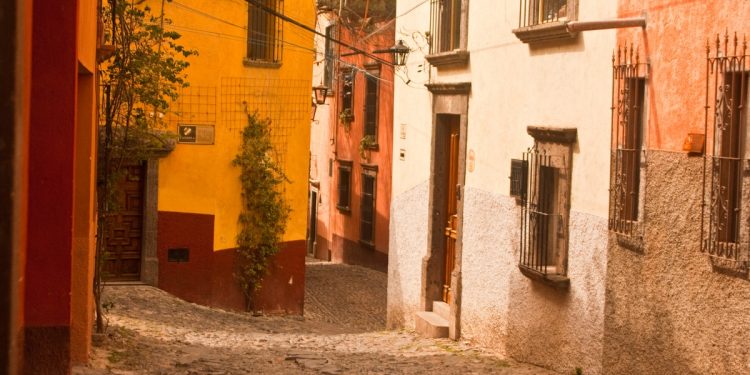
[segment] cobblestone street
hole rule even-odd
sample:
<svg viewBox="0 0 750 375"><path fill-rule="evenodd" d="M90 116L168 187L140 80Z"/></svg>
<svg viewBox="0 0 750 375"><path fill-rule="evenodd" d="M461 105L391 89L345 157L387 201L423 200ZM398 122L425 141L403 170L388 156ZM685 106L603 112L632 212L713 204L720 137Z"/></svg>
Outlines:
<svg viewBox="0 0 750 375"><path fill-rule="evenodd" d="M306 280L306 318L254 316L213 309L185 302L155 288L143 286L113 286L107 288L105 300L109 307L107 334L96 339L91 367L74 369L74 373L82 375L117 374L268 374L427 373L439 372L445 374L547 374L546 370L496 357L460 341L423 339L408 331L385 331L386 274L355 266L338 265L308 260Z"/></svg>

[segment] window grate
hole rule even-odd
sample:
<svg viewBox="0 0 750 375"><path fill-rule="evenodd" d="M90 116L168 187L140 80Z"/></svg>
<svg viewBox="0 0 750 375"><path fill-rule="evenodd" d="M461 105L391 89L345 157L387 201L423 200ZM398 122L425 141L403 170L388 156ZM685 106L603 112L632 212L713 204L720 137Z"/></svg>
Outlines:
<svg viewBox="0 0 750 375"><path fill-rule="evenodd" d="M556 201L556 186L558 170L552 166L552 156L545 152L541 152L534 148L525 153L522 162L527 168L526 192L522 204L521 241L521 247L519 263L521 267L532 270L543 275L564 275L566 271L560 268L557 253L557 229L560 224L561 216L555 211Z"/></svg>
<svg viewBox="0 0 750 375"><path fill-rule="evenodd" d="M618 48L617 53L613 55L612 129L611 145L609 229L615 232L631 236L636 234L639 211L640 181L640 172L645 95L645 75L648 65L640 63L638 52L632 47Z"/></svg>
<svg viewBox="0 0 750 375"><path fill-rule="evenodd" d="M365 114L364 135L373 137L373 142L377 135L378 105L379 83L379 72L375 71L371 71L366 77L365 104Z"/></svg>
<svg viewBox="0 0 750 375"><path fill-rule="evenodd" d="M346 211L350 210L351 194L351 174L352 166L350 162L339 161L340 164L338 168L338 185L337 183L338 197L337 208Z"/></svg>
<svg viewBox="0 0 750 375"><path fill-rule="evenodd" d="M253 61L276 63L280 63L282 59L283 43L283 21L261 7L256 5L248 1L248 21L247 56L248 60ZM283 14L283 0L257 0L265 7L270 8L278 13Z"/></svg>
<svg viewBox="0 0 750 375"><path fill-rule="evenodd" d="M362 182L360 222L360 240L365 243L372 244L374 243L375 218L376 177L375 172L370 170L365 170L362 174Z"/></svg>
<svg viewBox="0 0 750 375"><path fill-rule="evenodd" d="M452 51L460 48L461 20L461 0L431 0L430 37L431 37L430 46L430 53L433 54L444 52Z"/></svg>
<svg viewBox="0 0 750 375"><path fill-rule="evenodd" d="M519 27L530 27L554 22L563 21L568 19L568 0L520 0L519 23Z"/></svg>
<svg viewBox="0 0 750 375"><path fill-rule="evenodd" d="M705 127L707 144L703 170L703 198L702 213L701 250L712 258L730 266L747 272L750 261L748 254L748 243L750 239L750 228L748 224L748 211L743 209L747 203L742 191L747 191L748 179L743 172L747 161L745 145L748 97L748 81L749 71L746 39L741 44L736 35L732 39L727 32L723 38L717 34L714 50L707 44L706 120Z"/></svg>

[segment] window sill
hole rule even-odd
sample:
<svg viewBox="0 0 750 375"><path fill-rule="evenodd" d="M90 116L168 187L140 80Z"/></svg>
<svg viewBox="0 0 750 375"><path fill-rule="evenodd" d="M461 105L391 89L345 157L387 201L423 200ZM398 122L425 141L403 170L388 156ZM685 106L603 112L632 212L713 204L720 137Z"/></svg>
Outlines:
<svg viewBox="0 0 750 375"><path fill-rule="evenodd" d="M518 28L513 30L513 34L524 43L531 44L556 40L569 40L576 37L577 33L569 31L567 25L568 21L558 21L532 26Z"/></svg>
<svg viewBox="0 0 750 375"><path fill-rule="evenodd" d="M522 265L519 265L518 267L522 274L527 277L534 281L540 282L544 284L560 290L565 290L569 289L570 283L570 279L564 275L554 274L544 274L535 270L529 268Z"/></svg>
<svg viewBox="0 0 750 375"><path fill-rule="evenodd" d="M347 214L351 214L351 208L347 206L343 206L337 205L336 208L342 213Z"/></svg>
<svg viewBox="0 0 750 375"><path fill-rule="evenodd" d="M639 254L643 254L643 237L638 235L629 235L615 232L617 244L621 247Z"/></svg>
<svg viewBox="0 0 750 375"><path fill-rule="evenodd" d="M470 55L468 51L460 49L451 51L443 52L426 56L425 57L430 64L438 68L453 67L463 67L467 65L469 60Z"/></svg>
<svg viewBox="0 0 750 375"><path fill-rule="evenodd" d="M259 60L252 60L248 58L243 58L243 65L246 67L253 67L262 68L277 69L281 67L282 63L280 62L275 62Z"/></svg>

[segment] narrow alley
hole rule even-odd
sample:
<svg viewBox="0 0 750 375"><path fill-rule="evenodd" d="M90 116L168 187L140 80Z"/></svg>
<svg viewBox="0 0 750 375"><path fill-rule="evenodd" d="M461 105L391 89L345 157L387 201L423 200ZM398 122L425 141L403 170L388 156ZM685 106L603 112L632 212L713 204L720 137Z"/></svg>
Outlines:
<svg viewBox="0 0 750 375"><path fill-rule="evenodd" d="M308 260L306 272L306 318L259 316L222 311L182 301L161 290L147 286L107 286L105 302L109 310L107 334L95 338L93 359L89 367L75 368L74 375L125 374L279 374L318 373L322 374L379 373L428 373L436 371L447 374L545 374L549 371L491 355L461 341L422 339L407 331L385 331L385 309L386 275L366 268Z"/></svg>

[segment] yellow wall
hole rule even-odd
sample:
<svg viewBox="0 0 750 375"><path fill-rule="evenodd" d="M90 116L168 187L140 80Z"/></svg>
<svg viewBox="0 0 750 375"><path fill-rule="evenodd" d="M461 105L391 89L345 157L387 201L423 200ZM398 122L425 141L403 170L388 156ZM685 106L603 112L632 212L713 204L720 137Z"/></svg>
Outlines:
<svg viewBox="0 0 750 375"><path fill-rule="evenodd" d="M215 125L215 145L194 145L178 144L173 152L160 162L158 209L164 211L207 214L215 215L214 250L236 248L237 218L240 212L240 188L237 169L230 164L238 151L242 121L240 100L247 101L252 110L258 100L264 102L261 109L273 107L272 117L284 117L274 126L283 126L288 134L284 168L292 183L286 186L285 194L293 210L284 240L291 241L305 238L310 113L311 71L314 55L312 34L292 24L284 23L282 65L277 68L247 67L243 62L247 49L247 2L242 0L177 0L164 3L166 19L171 19L164 28L181 33L180 45L199 51L199 56L189 57L188 79L190 86L165 118L174 132L178 123L190 123ZM313 28L315 18L314 0L284 0L284 14ZM157 17L161 8L161 0L150 0L150 6ZM247 95L234 95L239 89Z"/></svg>

